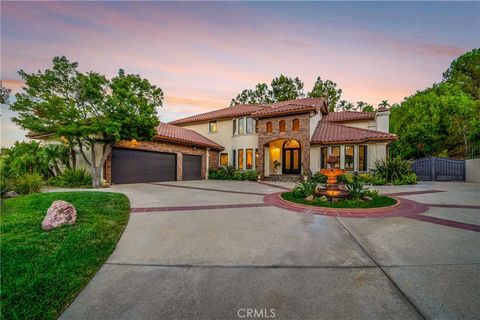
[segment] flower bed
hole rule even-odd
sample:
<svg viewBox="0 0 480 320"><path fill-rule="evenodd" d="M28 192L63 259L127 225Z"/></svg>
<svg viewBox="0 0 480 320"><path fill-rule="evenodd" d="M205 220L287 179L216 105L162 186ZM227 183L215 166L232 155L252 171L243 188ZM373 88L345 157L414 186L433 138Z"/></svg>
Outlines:
<svg viewBox="0 0 480 320"><path fill-rule="evenodd" d="M337 208L359 208L363 209L370 208L376 208L389 207L397 204L397 200L393 198L387 196L377 195L371 197L371 200L353 200L345 199L334 202L325 201L320 197L316 197L311 201L306 200L304 197L296 195L294 192L286 192L281 194L281 198L284 200L300 204L318 207Z"/></svg>

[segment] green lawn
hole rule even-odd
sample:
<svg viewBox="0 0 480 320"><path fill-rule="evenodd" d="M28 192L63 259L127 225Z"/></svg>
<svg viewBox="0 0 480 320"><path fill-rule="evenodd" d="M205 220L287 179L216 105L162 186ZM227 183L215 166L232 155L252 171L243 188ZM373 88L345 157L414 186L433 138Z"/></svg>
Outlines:
<svg viewBox="0 0 480 320"><path fill-rule="evenodd" d="M302 204L320 207L341 208L375 208L391 206L396 204L396 200L392 198L385 196L376 196L370 201L362 201L344 200L340 200L336 202L328 202L322 201L318 198L316 198L312 201L307 201L303 198L294 196L293 192L285 192L280 196L285 200L297 203Z"/></svg>
<svg viewBox="0 0 480 320"><path fill-rule="evenodd" d="M1 289L0 294L2 319L56 319L68 305L84 287L113 251L127 223L130 209L128 198L124 194L101 192L61 192L28 195L2 201L0 218L1 262ZM47 232L42 230L41 224L48 208L54 200L64 200L73 204L77 210L77 223L72 226L63 226Z"/></svg>

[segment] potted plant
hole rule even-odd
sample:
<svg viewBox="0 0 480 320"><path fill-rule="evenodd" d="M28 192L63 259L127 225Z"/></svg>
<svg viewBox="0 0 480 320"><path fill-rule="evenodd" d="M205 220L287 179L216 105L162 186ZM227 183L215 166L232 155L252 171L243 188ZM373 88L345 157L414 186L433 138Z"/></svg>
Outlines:
<svg viewBox="0 0 480 320"><path fill-rule="evenodd" d="M273 170L275 174L277 174L278 168L281 164L278 160L275 160L273 163L274 167Z"/></svg>

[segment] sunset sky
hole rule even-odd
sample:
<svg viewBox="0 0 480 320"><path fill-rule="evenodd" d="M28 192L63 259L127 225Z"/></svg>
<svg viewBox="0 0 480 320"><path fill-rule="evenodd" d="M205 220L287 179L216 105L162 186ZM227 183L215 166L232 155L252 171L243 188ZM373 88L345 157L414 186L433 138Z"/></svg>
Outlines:
<svg viewBox="0 0 480 320"><path fill-rule="evenodd" d="M301 78L305 83L305 90L309 91L317 76L335 81L344 93L342 98L352 102L362 100L375 105L386 98L393 104L441 79L442 73L457 56L480 45L480 2L364 2L289 2L225 3L171 2L1 2L1 78L5 86L17 91L23 86L17 70L32 72L50 67L52 56L63 55L78 63L81 71L98 71L112 78L121 67L130 73L138 73L165 91L164 107L158 110L162 121L169 121L194 114L228 106L231 98L243 89L252 87L259 82L268 82L280 74ZM15 139L23 139L24 133L8 120L13 114L2 105L2 145L10 145Z"/></svg>

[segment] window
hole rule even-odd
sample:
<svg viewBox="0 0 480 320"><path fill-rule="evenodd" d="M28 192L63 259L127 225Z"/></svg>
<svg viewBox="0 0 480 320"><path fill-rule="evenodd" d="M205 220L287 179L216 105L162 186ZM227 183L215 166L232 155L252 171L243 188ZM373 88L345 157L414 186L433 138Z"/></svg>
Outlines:
<svg viewBox="0 0 480 320"><path fill-rule="evenodd" d="M258 169L259 152L258 150L259 149L255 149L255 168Z"/></svg>
<svg viewBox="0 0 480 320"><path fill-rule="evenodd" d="M239 149L238 152L238 168L239 170L243 170L244 169L243 165L244 163L243 159L244 151L243 149Z"/></svg>
<svg viewBox="0 0 480 320"><path fill-rule="evenodd" d="M340 168L340 146L332 146L331 149L333 155L338 158L338 161L334 164L334 168Z"/></svg>
<svg viewBox="0 0 480 320"><path fill-rule="evenodd" d="M237 132L237 121L235 118L233 121L233 127L232 125L233 129L233 135L236 135L237 134L236 130Z"/></svg>
<svg viewBox="0 0 480 320"><path fill-rule="evenodd" d="M252 169L253 167L253 149L246 149L246 169Z"/></svg>
<svg viewBox="0 0 480 320"><path fill-rule="evenodd" d="M228 153L221 153L220 156L220 165L223 166L227 166L228 164Z"/></svg>
<svg viewBox="0 0 480 320"><path fill-rule="evenodd" d="M295 131L299 131L300 127L300 123L299 119L294 119L293 122L292 127L293 129L291 130Z"/></svg>
<svg viewBox="0 0 480 320"><path fill-rule="evenodd" d="M251 118L247 118L246 121L246 132L249 133L253 133L254 124L253 123L253 119Z"/></svg>
<svg viewBox="0 0 480 320"><path fill-rule="evenodd" d="M367 171L367 146L365 145L360 145L359 148L359 159L358 170L361 171Z"/></svg>
<svg viewBox="0 0 480 320"><path fill-rule="evenodd" d="M283 120L282 119L279 123L279 132L285 132L286 130L285 121Z"/></svg>
<svg viewBox="0 0 480 320"><path fill-rule="evenodd" d="M238 119L238 134L244 134L245 132L245 118L242 118Z"/></svg>
<svg viewBox="0 0 480 320"><path fill-rule="evenodd" d="M215 121L210 121L209 124L209 133L216 133L217 131L217 122Z"/></svg>
<svg viewBox="0 0 480 320"><path fill-rule="evenodd" d="M354 146L352 145L349 145L345 146L344 158L344 162L345 170L348 171L353 171L354 169Z"/></svg>
<svg viewBox="0 0 480 320"><path fill-rule="evenodd" d="M328 148L329 147L322 147L320 151L321 153L321 169L326 169L327 167Z"/></svg>
<svg viewBox="0 0 480 320"><path fill-rule="evenodd" d="M233 167L236 167L236 150L232 150L232 158L233 164L232 162Z"/></svg>
<svg viewBox="0 0 480 320"><path fill-rule="evenodd" d="M272 133L273 129L272 123L271 122L267 122L266 125L266 132L268 133Z"/></svg>

